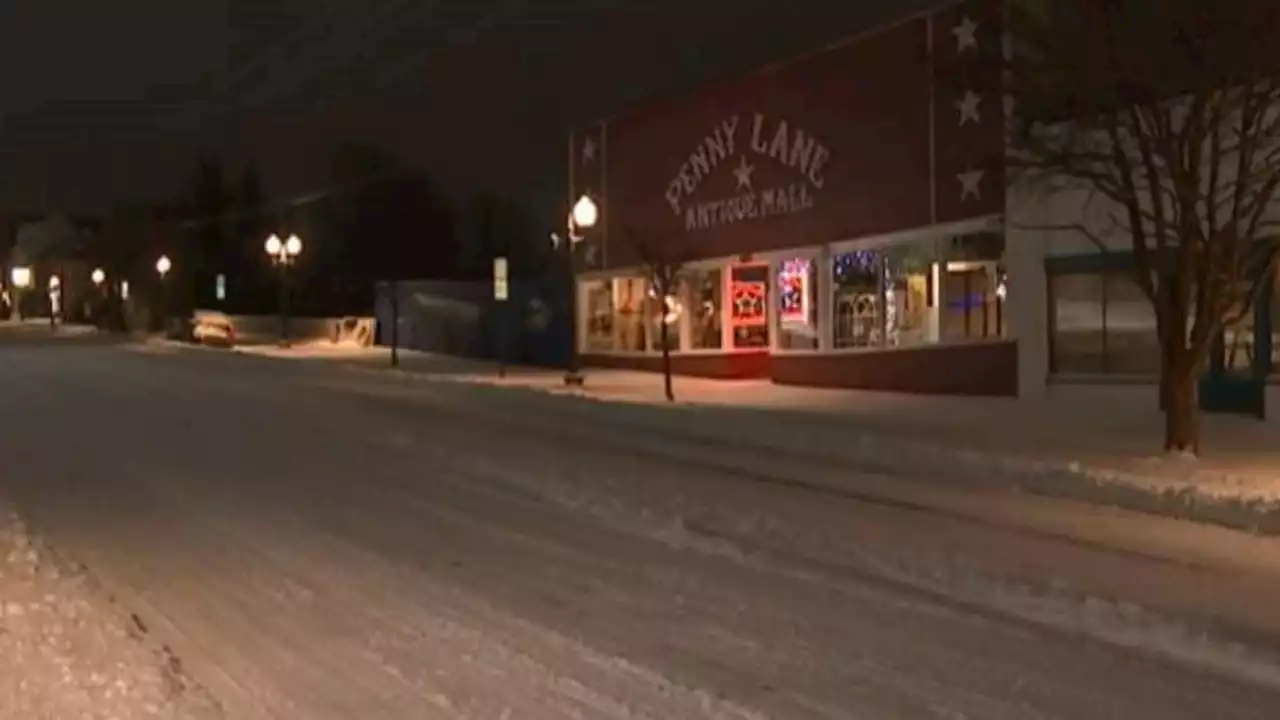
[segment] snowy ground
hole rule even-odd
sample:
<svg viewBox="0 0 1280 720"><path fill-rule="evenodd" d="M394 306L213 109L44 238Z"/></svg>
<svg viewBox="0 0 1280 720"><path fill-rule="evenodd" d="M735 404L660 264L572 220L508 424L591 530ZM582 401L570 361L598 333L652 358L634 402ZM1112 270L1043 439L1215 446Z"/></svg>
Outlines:
<svg viewBox="0 0 1280 720"><path fill-rule="evenodd" d="M218 709L184 678L179 660L148 641L145 627L120 608L114 607L85 574L70 571L34 540L16 515L0 506L0 718L101 719L105 720L221 718Z"/></svg>
<svg viewBox="0 0 1280 720"><path fill-rule="evenodd" d="M1004 398L956 398L781 386L764 381L723 381L676 378L677 404L666 403L656 374L614 370L591 370L584 391L567 391L558 372L517 367L499 379L492 364L408 351L401 353L401 368L430 382L449 381L558 396L538 407L627 421L637 428L771 448L780 453L818 455L856 467L889 466L927 476L943 473L949 482L963 479L1264 533L1280 536L1280 388L1273 388L1269 421L1230 415L1203 415L1205 455L1198 459L1160 455L1162 422L1152 386L1052 386L1046 399L1030 402ZM241 352L285 358L323 361L385 372L388 365L387 349L312 343L288 349L269 347L246 348ZM567 393L582 402L567 402Z"/></svg>
<svg viewBox="0 0 1280 720"><path fill-rule="evenodd" d="M326 363L292 364L208 351L64 344L0 348L1 490L62 553L84 563L236 718L599 718L840 718L1009 718L1270 718L1280 697L1280 543L1228 531L1039 498L904 481L887 473L799 463L750 446L710 447L570 414L546 415L517 397L342 371Z"/></svg>

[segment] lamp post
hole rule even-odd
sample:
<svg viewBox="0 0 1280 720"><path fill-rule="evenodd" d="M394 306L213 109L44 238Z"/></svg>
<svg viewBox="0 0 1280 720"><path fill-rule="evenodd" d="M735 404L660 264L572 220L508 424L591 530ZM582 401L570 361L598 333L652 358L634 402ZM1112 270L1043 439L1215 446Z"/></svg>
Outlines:
<svg viewBox="0 0 1280 720"><path fill-rule="evenodd" d="M165 255L161 255L157 260L155 264L155 268L159 276L161 289L161 300L160 304L161 318L161 329L162 333L167 333L169 296L167 281L168 274L172 268L172 261Z"/></svg>
<svg viewBox="0 0 1280 720"><path fill-rule="evenodd" d="M21 312L21 301L25 291L32 285L32 272L30 267L22 266L16 266L11 269L10 279L12 284L16 291L11 299L13 316L16 320L21 321L22 317Z"/></svg>
<svg viewBox="0 0 1280 720"><path fill-rule="evenodd" d="M551 237L555 245L563 244L570 287L568 311L570 323L570 352L563 383L568 386L581 386L584 381L580 368L578 328L578 296L577 269L574 254L574 246L585 239L584 231L594 227L598 220L598 206L588 195L584 194L574 204L569 214L566 229L567 237L562 240L554 232Z"/></svg>
<svg viewBox="0 0 1280 720"><path fill-rule="evenodd" d="M288 347L290 343L288 322L289 318L289 270L302 250L302 240L295 234L291 234L287 239L282 241L276 234L272 234L266 240L264 249L279 272L279 287L280 343L282 347Z"/></svg>
<svg viewBox="0 0 1280 720"><path fill-rule="evenodd" d="M56 329L58 317L61 313L62 285L59 275L53 275L49 277L48 286L48 292L50 303L50 329Z"/></svg>
<svg viewBox="0 0 1280 720"><path fill-rule="evenodd" d="M106 279L105 271L101 268L95 268L91 273L90 278L95 288L97 296L93 305L93 315L92 319L96 327L103 328L103 318L105 314L106 294L104 283Z"/></svg>

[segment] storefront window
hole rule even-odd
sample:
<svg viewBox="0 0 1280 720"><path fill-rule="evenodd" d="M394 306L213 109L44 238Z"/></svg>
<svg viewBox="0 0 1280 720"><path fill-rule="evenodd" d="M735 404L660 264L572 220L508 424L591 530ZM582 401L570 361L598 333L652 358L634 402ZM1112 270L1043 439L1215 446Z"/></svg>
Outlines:
<svg viewBox="0 0 1280 720"><path fill-rule="evenodd" d="M1050 276L1052 372L1064 374L1156 375L1159 365L1159 347L1154 308L1128 271L1115 271L1106 273L1065 274Z"/></svg>
<svg viewBox="0 0 1280 720"><path fill-rule="evenodd" d="M1005 334L1004 299L1006 279L1002 262L1004 239L1001 233L978 233L952 239L947 254L946 274L942 281L945 313L944 338L948 340L962 340L996 338Z"/></svg>
<svg viewBox="0 0 1280 720"><path fill-rule="evenodd" d="M1103 276L1094 274L1053 275L1050 280L1051 301L1052 365L1054 371L1060 373L1104 373L1105 344L1104 321Z"/></svg>
<svg viewBox="0 0 1280 720"><path fill-rule="evenodd" d="M590 281L582 284L583 290L582 295L586 325L584 331L584 347L587 352L606 352L614 350L614 315L612 281Z"/></svg>
<svg viewBox="0 0 1280 720"><path fill-rule="evenodd" d="M777 286L778 320L778 348L792 350L816 350L819 346L818 324L817 265L812 259L798 258L781 262L775 267Z"/></svg>
<svg viewBox="0 0 1280 720"><path fill-rule="evenodd" d="M885 255L881 252L865 250L836 255L833 259L833 344L836 349L875 347L883 345L886 315L884 308Z"/></svg>
<svg viewBox="0 0 1280 720"><path fill-rule="evenodd" d="M930 304L933 282L932 274L935 254L931 242L894 247L886 253L884 278L886 342L888 346L909 346L929 343L931 337L937 337Z"/></svg>
<svg viewBox="0 0 1280 720"><path fill-rule="evenodd" d="M614 316L613 325L615 350L627 352L643 352L645 348L645 309L647 298L647 282L642 278L636 277L614 279Z"/></svg>
<svg viewBox="0 0 1280 720"><path fill-rule="evenodd" d="M1116 271L1104 274L1105 332L1105 361L1103 372L1124 375L1156 375L1159 371L1160 347L1154 305L1139 286L1134 276L1129 271Z"/></svg>
<svg viewBox="0 0 1280 720"><path fill-rule="evenodd" d="M662 352L664 337L667 349L678 352L681 344L681 327L684 311L679 287L672 288L672 293L662 298L658 297L651 284L646 304L650 349L656 352Z"/></svg>
<svg viewBox="0 0 1280 720"><path fill-rule="evenodd" d="M768 314L769 267L764 265L732 267L730 289L730 321L734 349L755 349L768 348L770 344Z"/></svg>
<svg viewBox="0 0 1280 720"><path fill-rule="evenodd" d="M689 270L684 273L682 285L684 310L689 326L689 342L691 349L704 350L720 350L723 344L722 323L722 305L723 277L720 269L709 270Z"/></svg>

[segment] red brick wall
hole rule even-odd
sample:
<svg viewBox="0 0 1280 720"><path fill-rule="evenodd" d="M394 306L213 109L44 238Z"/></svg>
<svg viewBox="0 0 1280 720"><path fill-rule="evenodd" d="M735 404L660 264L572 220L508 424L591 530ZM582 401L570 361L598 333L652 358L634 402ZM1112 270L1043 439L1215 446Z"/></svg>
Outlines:
<svg viewBox="0 0 1280 720"><path fill-rule="evenodd" d="M593 268L634 265L637 243L658 244L675 255L709 258L817 244L985 215L1003 210L1003 102L997 62L1000 43L998 0L969 0L796 61L706 88L697 94L656 102L577 133L570 143L571 197L590 192L601 203L601 226L594 230L586 265ZM961 41L956 29L967 17L975 23L976 45ZM963 118L958 105L971 92L979 95L977 120L971 110ZM981 181L965 186L959 175L980 171Z"/></svg>
<svg viewBox="0 0 1280 720"><path fill-rule="evenodd" d="M852 388L915 393L984 396L1017 396L1017 347L1015 341L964 345L926 346L892 351L817 355L775 355L770 362L773 381L782 384Z"/></svg>
<svg viewBox="0 0 1280 720"><path fill-rule="evenodd" d="M729 380L769 378L771 357L767 352L752 352L750 353L696 354L672 355L673 374L687 376ZM583 362L588 366L604 368L638 370L650 372L662 372L662 359L660 355L583 355Z"/></svg>

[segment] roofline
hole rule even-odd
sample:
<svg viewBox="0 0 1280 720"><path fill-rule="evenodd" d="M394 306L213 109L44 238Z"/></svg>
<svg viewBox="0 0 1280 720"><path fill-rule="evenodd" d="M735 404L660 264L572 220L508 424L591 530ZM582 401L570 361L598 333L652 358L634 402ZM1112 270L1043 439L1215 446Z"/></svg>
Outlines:
<svg viewBox="0 0 1280 720"><path fill-rule="evenodd" d="M668 100L672 101L683 98L692 98L709 89L736 81L778 71L789 66L798 64L817 56L832 52L931 16L956 6L962 6L966 0L942 0L928 8L916 11L851 34L830 43L744 71L727 72L684 89L653 93L647 98L633 102L613 113L581 125L575 125L570 128L570 135L595 126L603 126L636 113L647 107Z"/></svg>

